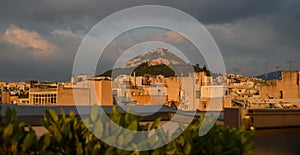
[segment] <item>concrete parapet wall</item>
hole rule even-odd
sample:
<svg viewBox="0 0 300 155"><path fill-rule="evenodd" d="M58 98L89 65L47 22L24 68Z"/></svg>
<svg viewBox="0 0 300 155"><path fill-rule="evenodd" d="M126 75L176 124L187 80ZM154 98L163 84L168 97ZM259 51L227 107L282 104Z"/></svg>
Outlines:
<svg viewBox="0 0 300 155"><path fill-rule="evenodd" d="M247 115L250 116L250 120L251 120L250 124L256 128L269 128L288 127L300 127L300 109L249 109Z"/></svg>

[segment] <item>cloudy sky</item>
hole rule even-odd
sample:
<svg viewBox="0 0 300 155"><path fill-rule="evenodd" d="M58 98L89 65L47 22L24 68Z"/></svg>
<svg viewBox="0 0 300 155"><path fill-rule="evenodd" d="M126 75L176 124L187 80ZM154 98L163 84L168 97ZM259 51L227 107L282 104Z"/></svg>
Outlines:
<svg viewBox="0 0 300 155"><path fill-rule="evenodd" d="M72 66L77 49L85 35L90 31L90 29L102 19L120 10L133 6L151 4L169 6L184 11L203 23L208 30L212 35L217 43L222 53L227 71L240 74L255 75L268 71L273 71L277 68L284 70L289 70L289 64L286 62L292 62L292 69L300 69L300 20L300 0L294 0L285 1L281 0L264 1L260 0L243 1L237 0L220 1L214 0L192 0L188 1L178 0L118 0L70 0L62 1L56 0L42 1L30 0L14 1L0 0L0 81L15 81L37 79L35 80L68 81L72 73ZM175 43L181 39L167 31L163 36Z"/></svg>

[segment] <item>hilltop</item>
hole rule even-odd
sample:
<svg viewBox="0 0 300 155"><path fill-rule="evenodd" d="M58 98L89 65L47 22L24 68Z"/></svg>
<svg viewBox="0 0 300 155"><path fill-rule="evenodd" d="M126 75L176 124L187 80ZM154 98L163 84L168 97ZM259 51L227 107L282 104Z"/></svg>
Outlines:
<svg viewBox="0 0 300 155"><path fill-rule="evenodd" d="M157 49L147 53L143 55L139 55L133 58L126 63L122 68L134 68L138 66L143 63L149 63L149 65L155 65L164 64L169 66L170 65L185 65L186 63L180 58L168 50L169 49L159 48Z"/></svg>
<svg viewBox="0 0 300 155"><path fill-rule="evenodd" d="M129 60L124 66L120 68L116 68L112 70L109 70L98 76L106 76L114 78L118 76L119 75L124 74L129 75L135 72L137 76L143 76L144 74L148 74L153 76L162 75L165 77L178 76L186 76L191 72L201 72L203 68L200 68L198 64L194 66L191 66L193 65L187 63L168 50L163 48L159 48L155 50L153 50L143 55L139 55Z"/></svg>

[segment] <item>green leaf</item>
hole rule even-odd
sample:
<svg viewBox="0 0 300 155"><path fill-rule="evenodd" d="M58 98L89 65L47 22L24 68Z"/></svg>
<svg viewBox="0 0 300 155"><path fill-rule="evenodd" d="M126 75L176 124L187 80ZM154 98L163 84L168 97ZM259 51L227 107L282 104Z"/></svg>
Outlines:
<svg viewBox="0 0 300 155"><path fill-rule="evenodd" d="M121 146L124 145L124 135L122 133L119 137L118 142Z"/></svg>
<svg viewBox="0 0 300 155"><path fill-rule="evenodd" d="M80 142L76 142L76 153L77 155L81 155L85 152L84 151Z"/></svg>
<svg viewBox="0 0 300 155"><path fill-rule="evenodd" d="M63 137L67 137L68 133L72 132L72 130L70 128L70 124L66 122L64 122L60 128L60 130L62 134Z"/></svg>
<svg viewBox="0 0 300 155"><path fill-rule="evenodd" d="M160 117L156 119L155 120L152 124L150 128L151 130L157 128L157 127L160 122L161 118Z"/></svg>
<svg viewBox="0 0 300 155"><path fill-rule="evenodd" d="M66 118L65 112L64 111L62 107L60 107L60 111L62 116L62 118Z"/></svg>
<svg viewBox="0 0 300 155"><path fill-rule="evenodd" d="M57 114L54 110L50 109L48 110L46 110L45 114L46 112L46 117L51 119L53 122L57 122L59 119Z"/></svg>
<svg viewBox="0 0 300 155"><path fill-rule="evenodd" d="M177 141L179 145L180 144L182 146L184 146L185 142L185 138L184 140L183 136L179 136Z"/></svg>
<svg viewBox="0 0 300 155"><path fill-rule="evenodd" d="M95 104L92 108L91 115L91 121L94 122L95 122L96 118L97 120L98 112L98 108Z"/></svg>
<svg viewBox="0 0 300 155"><path fill-rule="evenodd" d="M50 146L51 142L51 135L48 133L44 134L41 138L43 141L42 140L43 144L41 150L44 151Z"/></svg>
<svg viewBox="0 0 300 155"><path fill-rule="evenodd" d="M117 141L117 137L114 135L112 135L110 136L106 138L105 137L105 141L109 142L110 143L115 143Z"/></svg>
<svg viewBox="0 0 300 155"><path fill-rule="evenodd" d="M96 145L95 144L92 151L92 155L98 155L101 148L101 146L98 142Z"/></svg>
<svg viewBox="0 0 300 155"><path fill-rule="evenodd" d="M87 126L91 125L90 124L90 120L87 116L86 118L82 118L83 123Z"/></svg>
<svg viewBox="0 0 300 155"><path fill-rule="evenodd" d="M5 142L7 140L12 136L13 132L14 125L11 123L9 123L8 126L5 127L3 133L3 138Z"/></svg>
<svg viewBox="0 0 300 155"><path fill-rule="evenodd" d="M24 139L22 146L23 150L28 150L32 145L36 139L35 140L36 136L35 138L35 133L32 131L31 131L27 133Z"/></svg>
<svg viewBox="0 0 300 155"><path fill-rule="evenodd" d="M118 114L117 110L115 106L114 107L113 105L111 114L114 115Z"/></svg>
<svg viewBox="0 0 300 155"><path fill-rule="evenodd" d="M138 130L138 122L135 120L133 121L129 124L128 129L136 131Z"/></svg>
<svg viewBox="0 0 300 155"><path fill-rule="evenodd" d="M55 136L56 141L62 144L63 143L62 140L63 138L58 128L55 127L53 132L54 138Z"/></svg>
<svg viewBox="0 0 300 155"><path fill-rule="evenodd" d="M190 154L192 148L190 143L186 143L184 147L184 154L186 154L186 155Z"/></svg>
<svg viewBox="0 0 300 155"><path fill-rule="evenodd" d="M94 132L92 132L96 135L95 136L100 138L101 136L102 138L103 130L103 123L99 120L97 121L96 121L94 125L95 125L94 130Z"/></svg>
<svg viewBox="0 0 300 155"><path fill-rule="evenodd" d="M161 153L160 154L161 150L157 149L156 149L150 154L153 155L160 155Z"/></svg>
<svg viewBox="0 0 300 155"><path fill-rule="evenodd" d="M26 125L25 122L22 121L18 123L18 126L22 129L24 129Z"/></svg>
<svg viewBox="0 0 300 155"><path fill-rule="evenodd" d="M110 115L110 119L117 124L120 124L121 118L121 113L117 111L115 107L112 107L112 111Z"/></svg>
<svg viewBox="0 0 300 155"><path fill-rule="evenodd" d="M44 117L40 119L40 121L41 125L43 125L46 129L49 125L49 123L46 116L44 116Z"/></svg>
<svg viewBox="0 0 300 155"><path fill-rule="evenodd" d="M70 117L72 118L75 117L75 113L72 111L70 111L69 116Z"/></svg>
<svg viewBox="0 0 300 155"><path fill-rule="evenodd" d="M111 155L115 154L114 149L115 148L111 146L109 147L105 150L105 155Z"/></svg>

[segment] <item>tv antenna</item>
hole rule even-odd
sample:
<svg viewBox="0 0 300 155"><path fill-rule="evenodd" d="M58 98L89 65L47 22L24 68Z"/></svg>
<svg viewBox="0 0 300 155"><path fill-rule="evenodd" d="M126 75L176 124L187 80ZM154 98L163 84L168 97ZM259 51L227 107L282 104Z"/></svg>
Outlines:
<svg viewBox="0 0 300 155"><path fill-rule="evenodd" d="M268 62L266 62L265 65L265 76L264 77L266 81L267 79L268 73L267 72Z"/></svg>
<svg viewBox="0 0 300 155"><path fill-rule="evenodd" d="M276 78L278 78L278 72L282 72L280 70L281 67L279 66L275 66L276 70L275 69L276 73Z"/></svg>
<svg viewBox="0 0 300 155"><path fill-rule="evenodd" d="M286 63L287 64L288 62L289 66L289 71L292 71L292 64L295 62L291 60L287 60Z"/></svg>

